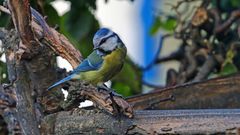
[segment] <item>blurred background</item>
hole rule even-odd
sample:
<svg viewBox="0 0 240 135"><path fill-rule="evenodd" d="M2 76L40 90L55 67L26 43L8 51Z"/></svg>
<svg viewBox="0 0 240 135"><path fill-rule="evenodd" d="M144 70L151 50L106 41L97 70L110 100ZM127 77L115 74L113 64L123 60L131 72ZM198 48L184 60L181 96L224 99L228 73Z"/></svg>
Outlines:
<svg viewBox="0 0 240 135"><path fill-rule="evenodd" d="M31 0L31 6L39 11L43 16L47 16L47 21L49 25L53 27L58 26L58 31L66 36L71 42L85 57L91 52L93 47L92 40L94 33L101 27L106 27L111 29L117 33L126 45L128 50L128 57L121 73L108 83L114 89L119 93L125 96L129 96L142 93L146 93L152 90L165 87L188 82L197 81L238 72L239 68L239 57L238 48L230 46L234 41L238 41L237 29L238 25L233 22L224 29L228 29L224 36L229 37L224 40L220 36L215 33L215 29L207 29L206 23L213 25L216 20L209 15L206 9L209 8L218 9L219 13L222 18L221 23L228 19L232 11L239 8L240 2L237 0L212 0L211 2L206 0L148 0ZM0 47L0 55L1 59L0 66L0 83L7 82L7 76L4 52ZM0 27L12 28L12 24L8 15L0 13ZM69 71L73 69L67 61L57 56L57 65ZM221 44L230 44L222 48ZM216 53L222 55L217 57ZM4 1L0 0L1 4ZM209 68L205 69L210 64ZM201 73L204 71L208 73Z"/></svg>

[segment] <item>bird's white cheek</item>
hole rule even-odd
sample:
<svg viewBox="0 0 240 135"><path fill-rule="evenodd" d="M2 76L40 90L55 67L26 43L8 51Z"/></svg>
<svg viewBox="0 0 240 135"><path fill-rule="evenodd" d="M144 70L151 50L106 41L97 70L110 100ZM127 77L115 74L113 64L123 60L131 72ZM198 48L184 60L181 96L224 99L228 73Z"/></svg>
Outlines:
<svg viewBox="0 0 240 135"><path fill-rule="evenodd" d="M116 47L115 43L116 45L116 43L107 42L103 44L102 43L101 48L105 51L111 51L115 49Z"/></svg>
<svg viewBox="0 0 240 135"><path fill-rule="evenodd" d="M117 37L112 37L110 38L106 41L106 42L101 45L101 48L105 51L113 51L117 46Z"/></svg>
<svg viewBox="0 0 240 135"><path fill-rule="evenodd" d="M108 48L109 50L109 45L106 43L105 43L101 45L101 49L105 51L109 51Z"/></svg>

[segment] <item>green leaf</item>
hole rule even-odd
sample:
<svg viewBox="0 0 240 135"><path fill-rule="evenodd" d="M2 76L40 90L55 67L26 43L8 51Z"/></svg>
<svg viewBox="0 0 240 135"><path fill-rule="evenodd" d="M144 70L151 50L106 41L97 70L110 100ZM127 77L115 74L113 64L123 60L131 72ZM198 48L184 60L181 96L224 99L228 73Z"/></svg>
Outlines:
<svg viewBox="0 0 240 135"><path fill-rule="evenodd" d="M221 76L229 75L230 74L237 73L238 71L236 66L232 63L226 63L223 67L220 73Z"/></svg>
<svg viewBox="0 0 240 135"><path fill-rule="evenodd" d="M158 31L162 24L162 21L161 23L160 19L157 18L157 20L156 18L150 30L150 34L153 35L155 35Z"/></svg>
<svg viewBox="0 0 240 135"><path fill-rule="evenodd" d="M164 30L171 31L175 28L176 24L177 24L175 19L167 19L167 20L164 24L163 22L163 26L162 26Z"/></svg>
<svg viewBox="0 0 240 135"><path fill-rule="evenodd" d="M227 75L235 73L239 70L237 68L233 63L233 59L235 55L235 52L231 47L227 52L225 61L224 62L222 65L222 69L221 70L220 75Z"/></svg>
<svg viewBox="0 0 240 135"><path fill-rule="evenodd" d="M158 29L162 29L168 31L173 31L177 23L175 19L171 18L168 18L164 21L161 20L161 18L156 18L150 30L150 34L153 35L155 34L160 30Z"/></svg>
<svg viewBox="0 0 240 135"><path fill-rule="evenodd" d="M229 49L227 52L225 61L224 61L223 65L227 64L228 63L233 63L233 59L235 55L235 53L233 49Z"/></svg>

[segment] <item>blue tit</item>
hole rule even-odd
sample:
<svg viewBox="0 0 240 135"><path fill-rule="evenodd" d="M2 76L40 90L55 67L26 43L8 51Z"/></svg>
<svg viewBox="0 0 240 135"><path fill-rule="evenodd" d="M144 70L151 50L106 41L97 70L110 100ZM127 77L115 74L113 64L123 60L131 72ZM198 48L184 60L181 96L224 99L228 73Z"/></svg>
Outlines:
<svg viewBox="0 0 240 135"><path fill-rule="evenodd" d="M70 75L57 82L48 88L48 90L49 90L67 81L72 80L82 80L86 82L91 83L92 85L101 87L104 86L104 82L106 82L116 75L116 74L120 72L123 66L127 51L127 50L124 44L116 33L106 28L100 28L95 34L93 40L94 48L92 53L85 59L80 64L76 69L74 69Z"/></svg>

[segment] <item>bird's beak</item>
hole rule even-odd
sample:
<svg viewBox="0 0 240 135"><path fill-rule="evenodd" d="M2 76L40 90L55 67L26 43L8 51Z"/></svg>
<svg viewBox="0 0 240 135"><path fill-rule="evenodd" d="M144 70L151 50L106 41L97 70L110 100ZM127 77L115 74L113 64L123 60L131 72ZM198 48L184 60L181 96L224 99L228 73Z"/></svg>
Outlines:
<svg viewBox="0 0 240 135"><path fill-rule="evenodd" d="M101 47L97 46L92 49L95 50L96 50L100 48Z"/></svg>

